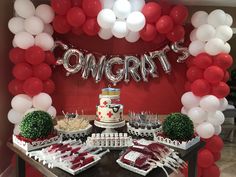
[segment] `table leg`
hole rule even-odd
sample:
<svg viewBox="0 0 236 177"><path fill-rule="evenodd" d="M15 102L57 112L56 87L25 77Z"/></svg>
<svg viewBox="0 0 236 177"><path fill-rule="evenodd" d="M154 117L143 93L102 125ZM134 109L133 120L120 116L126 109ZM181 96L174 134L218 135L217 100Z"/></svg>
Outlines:
<svg viewBox="0 0 236 177"><path fill-rule="evenodd" d="M16 177L25 177L25 162L21 157L17 155L16 158L16 171L17 169L16 173Z"/></svg>
<svg viewBox="0 0 236 177"><path fill-rule="evenodd" d="M188 177L197 177L197 154L195 151L190 158L188 162Z"/></svg>

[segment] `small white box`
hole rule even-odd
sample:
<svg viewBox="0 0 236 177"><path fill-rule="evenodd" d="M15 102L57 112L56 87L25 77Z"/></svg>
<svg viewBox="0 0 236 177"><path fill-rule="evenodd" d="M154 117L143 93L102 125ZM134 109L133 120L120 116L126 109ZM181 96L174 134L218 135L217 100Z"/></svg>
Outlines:
<svg viewBox="0 0 236 177"><path fill-rule="evenodd" d="M62 141L62 137L59 135L57 135L48 139L38 141L28 142L23 141L17 138L17 136L13 135L13 144L17 145L17 146L26 151L30 151L43 148L44 147L49 146L53 144L58 143Z"/></svg>

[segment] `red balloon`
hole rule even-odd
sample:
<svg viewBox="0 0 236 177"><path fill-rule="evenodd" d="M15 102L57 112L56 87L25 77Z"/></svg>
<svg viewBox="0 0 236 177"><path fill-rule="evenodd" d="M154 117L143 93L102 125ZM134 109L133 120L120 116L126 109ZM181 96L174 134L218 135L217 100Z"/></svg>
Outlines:
<svg viewBox="0 0 236 177"><path fill-rule="evenodd" d="M221 153L219 152L215 152L213 153L214 159L215 162L220 160L221 158Z"/></svg>
<svg viewBox="0 0 236 177"><path fill-rule="evenodd" d="M83 29L84 33L85 33L90 36L94 36L97 35L100 29L99 24L98 26L97 20L96 18L92 18L87 20L86 21L84 25L83 24Z"/></svg>
<svg viewBox="0 0 236 177"><path fill-rule="evenodd" d="M184 30L183 26L179 25L177 25L173 27L173 30L168 33L167 32L167 37L170 41L175 42L180 40L184 37L185 33L185 28Z"/></svg>
<svg viewBox="0 0 236 177"><path fill-rule="evenodd" d="M140 34L140 38L141 36L142 40L147 41L145 42L153 41L157 35L157 33L156 29L154 25L150 24L147 23L143 29L139 32Z"/></svg>
<svg viewBox="0 0 236 177"><path fill-rule="evenodd" d="M173 8L172 9L170 13L170 16L173 20L175 24L181 24L179 25L183 24L186 20L188 16L188 10L185 6L181 5L177 5Z"/></svg>
<svg viewBox="0 0 236 177"><path fill-rule="evenodd" d="M154 23L160 18L161 14L161 7L158 3L154 2L149 2L145 4L142 10L143 15L145 16L147 24L148 23Z"/></svg>
<svg viewBox="0 0 236 177"><path fill-rule="evenodd" d="M220 172L219 167L214 164L213 165L203 170L202 175L202 177L220 177Z"/></svg>
<svg viewBox="0 0 236 177"><path fill-rule="evenodd" d="M216 66L211 66L207 68L204 72L204 77L208 82L213 83L217 83L221 81L224 77L224 72L220 67Z"/></svg>
<svg viewBox="0 0 236 177"><path fill-rule="evenodd" d="M82 0L72 0L72 7L82 7Z"/></svg>
<svg viewBox="0 0 236 177"><path fill-rule="evenodd" d="M36 46L33 46L29 48L25 51L25 59L28 63L33 65L37 65L41 63L45 60L45 53L40 47Z"/></svg>
<svg viewBox="0 0 236 177"><path fill-rule="evenodd" d="M24 59L25 54L25 50L24 50L20 48L14 48L12 49L11 49L9 53L9 57L12 63L17 64L25 61L25 57Z"/></svg>
<svg viewBox="0 0 236 177"><path fill-rule="evenodd" d="M192 83L188 81L185 83L185 90L186 92L191 91L191 87Z"/></svg>
<svg viewBox="0 0 236 177"><path fill-rule="evenodd" d="M226 82L230 79L230 75L228 71L227 70L224 74L224 77L222 81L225 82Z"/></svg>
<svg viewBox="0 0 236 177"><path fill-rule="evenodd" d="M227 70L233 63L233 59L229 54L225 53L221 53L214 57L214 64L218 66L224 70Z"/></svg>
<svg viewBox="0 0 236 177"><path fill-rule="evenodd" d="M86 19L86 17L82 9L78 7L74 7L70 9L67 13L67 20L70 25L74 27L78 27L83 25Z"/></svg>
<svg viewBox="0 0 236 177"><path fill-rule="evenodd" d="M38 78L42 80L47 80L51 77L52 73L52 71L49 65L45 63L42 63L38 65L33 67L33 75Z"/></svg>
<svg viewBox="0 0 236 177"><path fill-rule="evenodd" d="M156 23L156 28L159 33L163 34L170 33L168 32L172 31L174 25L173 21L169 16L165 15L161 17Z"/></svg>
<svg viewBox="0 0 236 177"><path fill-rule="evenodd" d="M15 96L16 95L24 93L23 90L23 83L25 82L15 79L11 81L8 85L8 89L11 94Z"/></svg>
<svg viewBox="0 0 236 177"><path fill-rule="evenodd" d="M83 0L82 5L82 7L85 13L88 17L97 17L98 13L101 11L102 7L102 6L99 0Z"/></svg>
<svg viewBox="0 0 236 177"><path fill-rule="evenodd" d="M72 28L72 33L73 33L78 36L81 36L79 35L83 34L83 30L82 27L76 27Z"/></svg>
<svg viewBox="0 0 236 177"><path fill-rule="evenodd" d="M230 92L230 88L229 87L226 83L222 82L220 82L216 85L213 85L212 88L212 95L213 95L219 98L223 98L227 96Z"/></svg>
<svg viewBox="0 0 236 177"><path fill-rule="evenodd" d="M206 168L211 167L214 162L214 158L212 154L209 150L205 149L203 149L199 151L198 156L197 163L199 167Z"/></svg>
<svg viewBox="0 0 236 177"><path fill-rule="evenodd" d="M53 21L53 27L56 32L62 34L68 33L71 29L71 27L69 23L68 24L67 20L65 16L55 16L54 20Z"/></svg>
<svg viewBox="0 0 236 177"><path fill-rule="evenodd" d="M13 72L13 75L16 79L21 80L25 80L30 77L33 75L31 74L33 74L31 65L27 64L29 63L23 62L25 63L20 63L15 65L12 72Z"/></svg>
<svg viewBox="0 0 236 177"><path fill-rule="evenodd" d="M194 81L191 86L191 89L193 93L197 96L201 96L200 97L207 95L211 92L211 88L210 84L205 80L203 79L199 79L195 81Z"/></svg>
<svg viewBox="0 0 236 177"><path fill-rule="evenodd" d="M48 51L46 52L45 53L45 62L50 65L55 65L56 63L56 59L53 53L49 51Z"/></svg>
<svg viewBox="0 0 236 177"><path fill-rule="evenodd" d="M54 9L55 13L59 14L60 15L65 15L69 9L70 9L72 4L71 5L71 0L51 0L51 7Z"/></svg>
<svg viewBox="0 0 236 177"><path fill-rule="evenodd" d="M43 90L45 93L52 94L55 90L55 84L52 80L48 80L44 82L43 85Z"/></svg>
<svg viewBox="0 0 236 177"><path fill-rule="evenodd" d="M223 148L224 146L224 144L222 140L218 135L214 135L214 136L210 138L208 142L206 144L205 148L214 153L220 152Z"/></svg>
<svg viewBox="0 0 236 177"><path fill-rule="evenodd" d="M194 66L190 67L187 71L186 75L187 75L188 80L192 82L198 79L202 79L203 77L203 70L198 68L199 67Z"/></svg>
<svg viewBox="0 0 236 177"><path fill-rule="evenodd" d="M38 94L43 91L43 84L41 80L37 78L33 77L32 77L28 79L24 82L23 87L24 92L28 95L33 96L37 95Z"/></svg>
<svg viewBox="0 0 236 177"><path fill-rule="evenodd" d="M204 69L212 65L213 61L211 56L206 53L202 53L198 55L193 59L193 64L200 68Z"/></svg>

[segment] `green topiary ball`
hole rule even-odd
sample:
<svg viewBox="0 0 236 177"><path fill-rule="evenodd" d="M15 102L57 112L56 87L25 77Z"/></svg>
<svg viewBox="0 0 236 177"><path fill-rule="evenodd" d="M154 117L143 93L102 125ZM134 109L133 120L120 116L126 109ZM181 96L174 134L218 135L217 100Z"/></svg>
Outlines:
<svg viewBox="0 0 236 177"><path fill-rule="evenodd" d="M180 113L173 113L168 116L163 123L162 127L163 129L164 134L169 138L173 140L184 141L186 141L192 139L194 134L194 128L193 123L188 116L185 115Z"/></svg>
<svg viewBox="0 0 236 177"><path fill-rule="evenodd" d="M41 111L34 111L25 115L24 119L23 120L20 125L20 133L23 137L31 139L44 138L48 136L53 130L53 123L52 118L47 112Z"/></svg>

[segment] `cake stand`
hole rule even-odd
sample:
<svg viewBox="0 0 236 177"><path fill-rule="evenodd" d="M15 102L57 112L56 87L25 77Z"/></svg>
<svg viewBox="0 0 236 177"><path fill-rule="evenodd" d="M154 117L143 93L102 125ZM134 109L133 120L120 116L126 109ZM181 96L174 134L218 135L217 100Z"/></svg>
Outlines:
<svg viewBox="0 0 236 177"><path fill-rule="evenodd" d="M118 132L114 129L116 128L120 128L124 126L125 126L125 120L121 121L122 122L112 123L108 123L100 122L96 120L94 121L94 125L101 128L105 128L105 130L101 133L116 133Z"/></svg>

